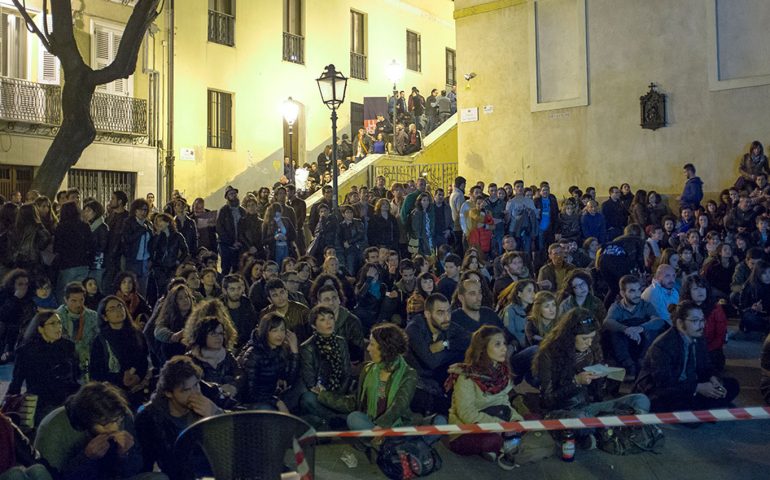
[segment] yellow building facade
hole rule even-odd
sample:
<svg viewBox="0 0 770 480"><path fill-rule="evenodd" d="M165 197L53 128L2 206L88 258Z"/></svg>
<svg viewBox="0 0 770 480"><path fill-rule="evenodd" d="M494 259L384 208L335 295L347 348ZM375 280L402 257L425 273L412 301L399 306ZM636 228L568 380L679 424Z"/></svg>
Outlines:
<svg viewBox="0 0 770 480"><path fill-rule="evenodd" d="M157 146L162 137L163 73L163 42L160 19L146 37L138 58L136 72L129 78L98 87L91 107L97 133L96 141L89 146L63 183L61 188L80 187L85 196L93 196L103 201L108 200L111 190L122 189L131 195L139 196L155 190L160 180L157 175L160 155ZM61 122L61 87L64 82L58 59L47 53L35 34L28 32L19 12L10 0L0 0L2 29L0 77L1 98L0 111L0 193L7 195L12 191L28 189L36 169L42 161ZM124 28L133 9L119 0L85 0L73 14L75 39L85 61L95 69L104 66L114 58ZM43 28L42 0L28 0L26 5L35 22Z"/></svg>
<svg viewBox="0 0 770 480"><path fill-rule="evenodd" d="M285 141L281 105L289 96L301 105L299 117L294 127L295 156L300 163L313 162L325 145L331 143L330 111L322 102L315 79L320 76L326 65L333 64L349 78L345 102L339 110L338 135L350 134L350 127L360 115L364 97L387 97L393 88L386 72L386 65L394 59L404 66L404 74L397 87L407 92L416 85L426 98L432 88L446 89L448 58L455 50L453 3L449 0L294 0L257 1L186 0L176 2L175 21L175 98L174 119L175 185L186 198L204 197L218 203L226 185L232 184L242 190L254 190L277 181L282 173Z"/></svg>
<svg viewBox="0 0 770 480"><path fill-rule="evenodd" d="M725 188L737 179L739 161L753 140L768 141L766 126L770 123L770 63L765 52L770 37L762 22L770 13L770 2L590 0L455 0L458 56L458 125L459 171L469 179L500 182L523 178L527 185L549 180L555 193L564 195L570 185L594 185L602 196L610 186L629 181L633 188L654 189L662 193L679 194L684 182L682 165L693 162L708 194ZM640 97L647 93L651 82L667 97L667 126L654 130L641 128ZM476 77L466 83L461 74L474 72ZM463 109L474 109L463 117Z"/></svg>

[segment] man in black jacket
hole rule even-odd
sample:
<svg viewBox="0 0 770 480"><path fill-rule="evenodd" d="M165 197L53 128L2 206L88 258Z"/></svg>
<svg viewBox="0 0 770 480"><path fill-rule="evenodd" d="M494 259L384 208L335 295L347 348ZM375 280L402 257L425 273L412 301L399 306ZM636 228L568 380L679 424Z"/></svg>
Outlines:
<svg viewBox="0 0 770 480"><path fill-rule="evenodd" d="M672 317L672 327L654 341L646 354L635 390L648 396L652 404L651 412L659 412L727 408L738 394L740 388L736 379L716 377L712 368L703 336L705 321L703 311L693 301L685 301L678 305Z"/></svg>
<svg viewBox="0 0 770 480"><path fill-rule="evenodd" d="M237 225L240 219L246 215L245 209L240 206L238 195L239 190L229 185L225 191L225 198L227 202L218 212L216 223L216 229L219 240L219 248L221 260L222 275L227 275L238 268L238 257L240 246L238 239Z"/></svg>
<svg viewBox="0 0 770 480"><path fill-rule="evenodd" d="M602 203L601 212L605 218L607 231L607 238L611 241L621 234L628 221L628 213L620 199L620 190L616 185L609 188L609 199Z"/></svg>
<svg viewBox="0 0 770 480"><path fill-rule="evenodd" d="M103 286L112 292L114 276L121 271L121 240L123 232L124 223L129 215L126 207L128 203L127 195L122 191L113 191L108 207L108 212L105 223L107 224L109 230L108 247L105 253L105 270L102 282Z"/></svg>
<svg viewBox="0 0 770 480"><path fill-rule="evenodd" d="M470 334L461 327L451 321L449 300L442 294L436 293L428 296L425 302L425 310L423 315L417 315L408 322L406 332L409 338L409 350L407 354L407 361L418 373L417 387L411 406L413 411L425 414L440 413L446 415L451 402L444 390L443 385L448 374L447 369L450 365L463 360L465 352L470 342Z"/></svg>

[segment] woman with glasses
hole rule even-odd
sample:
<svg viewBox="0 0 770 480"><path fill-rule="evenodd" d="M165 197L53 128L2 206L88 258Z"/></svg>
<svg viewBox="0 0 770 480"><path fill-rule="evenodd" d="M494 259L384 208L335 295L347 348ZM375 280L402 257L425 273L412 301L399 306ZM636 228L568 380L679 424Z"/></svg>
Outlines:
<svg viewBox="0 0 770 480"><path fill-rule="evenodd" d="M38 312L30 323L24 336L24 342L17 350L12 380L8 388L7 395L21 394L22 385L26 383L26 393L36 395L38 399L35 414L35 426L51 411L63 404L65 399L79 388L77 381L79 360L75 350L75 343L62 337L63 329L61 319L54 311Z"/></svg>
<svg viewBox="0 0 770 480"><path fill-rule="evenodd" d="M91 345L89 368L91 379L97 381L107 381L122 389L132 407L138 407L149 394L149 390L145 391L149 386L148 366L148 349L144 337L134 324L128 312L126 304L116 296L110 295L101 300L97 308L97 313L100 320L100 331Z"/></svg>
<svg viewBox="0 0 770 480"><path fill-rule="evenodd" d="M230 397L234 397L238 390L236 380L240 375L240 370L232 352L237 340L237 334L226 308L220 300L214 299L204 301L197 305L188 318L184 328L183 342L188 348L186 355L192 358L194 363L202 369L204 381L218 384L224 393Z"/></svg>
<svg viewBox="0 0 770 480"><path fill-rule="evenodd" d="M574 308L566 313L551 331L546 334L533 361L533 367L540 381L541 406L556 418L571 418L594 417L601 412L611 412L631 410L638 414L648 412L650 406L648 398L641 394L633 394L610 400L602 401L605 396L605 380L602 375L587 371L586 367L604 363L599 336L600 324L586 308Z"/></svg>

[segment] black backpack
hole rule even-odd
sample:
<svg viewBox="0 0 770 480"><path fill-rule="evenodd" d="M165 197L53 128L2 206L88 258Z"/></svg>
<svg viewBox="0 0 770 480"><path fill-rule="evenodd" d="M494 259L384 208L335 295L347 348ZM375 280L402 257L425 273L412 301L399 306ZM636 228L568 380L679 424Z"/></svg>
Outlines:
<svg viewBox="0 0 770 480"><path fill-rule="evenodd" d="M634 266L634 259L630 256L622 242L613 241L606 244L598 254L597 266L602 274L608 274L617 276L621 276L631 272Z"/></svg>
<svg viewBox="0 0 770 480"><path fill-rule="evenodd" d="M400 480L426 476L440 469L442 465L442 460L437 451L429 445L420 437L389 437L383 443L377 457L377 465L388 478L394 480Z"/></svg>

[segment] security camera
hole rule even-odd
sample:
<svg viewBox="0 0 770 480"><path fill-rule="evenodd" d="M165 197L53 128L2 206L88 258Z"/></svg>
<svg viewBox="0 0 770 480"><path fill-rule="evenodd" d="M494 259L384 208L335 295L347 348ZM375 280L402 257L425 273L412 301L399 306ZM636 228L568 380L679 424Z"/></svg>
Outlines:
<svg viewBox="0 0 770 480"><path fill-rule="evenodd" d="M473 72L464 74L465 81L469 81L476 77L476 74Z"/></svg>

